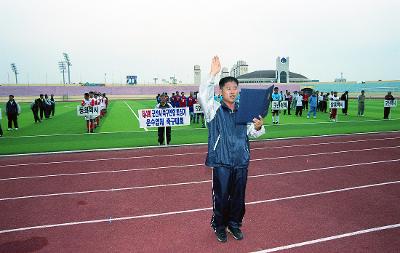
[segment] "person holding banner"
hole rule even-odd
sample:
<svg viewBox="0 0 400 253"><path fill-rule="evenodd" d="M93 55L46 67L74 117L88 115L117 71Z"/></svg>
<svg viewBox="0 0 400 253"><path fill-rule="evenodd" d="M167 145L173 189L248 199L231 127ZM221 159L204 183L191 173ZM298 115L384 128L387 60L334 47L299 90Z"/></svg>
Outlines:
<svg viewBox="0 0 400 253"><path fill-rule="evenodd" d="M90 115L86 115L88 116L85 116L86 124L87 128L87 132L89 133L93 133L93 120ZM82 100L81 105L84 106L92 106L92 101L91 101L89 93L85 93L84 96L84 100Z"/></svg>
<svg viewBox="0 0 400 253"><path fill-rule="evenodd" d="M274 101L278 101L278 104L281 100L282 102L282 96L279 92L278 93L279 89L278 87L274 87L274 91L271 95L271 100ZM274 107L272 110L272 123L275 124L279 124L279 109L276 110Z"/></svg>
<svg viewBox="0 0 400 253"><path fill-rule="evenodd" d="M158 141L159 145L163 145L165 140L164 139L164 130L166 130L166 138L167 144L168 146L171 140L171 127L169 126L167 127L158 127ZM156 105L155 109L162 109L173 108L173 106L169 103L167 101L167 96L163 93L160 97L161 101L160 103Z"/></svg>
<svg viewBox="0 0 400 253"><path fill-rule="evenodd" d="M332 121L337 122L337 108L331 108L330 114L330 118ZM333 92L333 96L332 94L330 100L333 101L339 101L339 97L337 96L337 92L335 92L337 91Z"/></svg>
<svg viewBox="0 0 400 253"><path fill-rule="evenodd" d="M384 111L384 119L389 119L389 116L391 108L390 106L386 106L385 104ZM387 92L389 93L385 96L385 100L389 101L393 101L395 100L391 93L392 92Z"/></svg>
<svg viewBox="0 0 400 253"><path fill-rule="evenodd" d="M255 138L260 136L265 133L262 118L254 118L252 123L245 125L239 125L235 122L238 106L236 99L238 95L238 80L234 77L225 77L219 80L220 93L222 94L222 102L214 101L214 94L215 78L222 68L219 59L216 55L212 60L210 77L207 83L202 83L199 88L199 102L204 111L205 117L209 131L208 140L208 152L205 164L213 168L212 185L213 213L211 221L211 226L219 242L227 242L227 230L237 240L243 239L243 233L240 229L245 212L245 194L250 156L249 149L249 136Z"/></svg>

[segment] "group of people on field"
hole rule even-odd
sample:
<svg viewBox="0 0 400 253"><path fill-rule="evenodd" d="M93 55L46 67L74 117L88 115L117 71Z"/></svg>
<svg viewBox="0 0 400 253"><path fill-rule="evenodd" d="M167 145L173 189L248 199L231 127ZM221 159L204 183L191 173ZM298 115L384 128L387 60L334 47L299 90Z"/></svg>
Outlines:
<svg viewBox="0 0 400 253"><path fill-rule="evenodd" d="M53 93L52 95L51 93L50 98L49 98L47 94L40 94L38 98L33 101L30 106L31 111L32 109L33 116L35 123L38 123L42 122L43 118L48 119L49 119L54 116L55 112L55 106L56 104Z"/></svg>
<svg viewBox="0 0 400 253"><path fill-rule="evenodd" d="M295 110L295 116L301 117L303 113L303 110L308 110L307 114L307 118L311 117L316 118L317 111L327 113L329 107L329 119L336 122L338 114L337 108L330 108L329 103L332 101L344 101L344 106L341 108L343 115L348 116L349 100L349 95L347 90L340 97L337 91L326 92L312 91L309 93L302 91L294 91L293 95L288 90L284 94L281 90L279 93L279 87L274 87L274 91L271 95L271 101L287 101L288 107L283 112L284 115L291 115L291 110ZM357 101L358 107L357 116L364 116L365 108L365 102L366 98L364 89L357 97ZM276 110L272 109L272 124L279 124L279 116L280 110ZM384 107L384 119L388 119L390 111L390 107ZM384 100L394 100L394 98L389 91Z"/></svg>
<svg viewBox="0 0 400 253"><path fill-rule="evenodd" d="M98 115L89 115L85 116L86 126L87 133L93 133L96 128L100 126L100 120L106 115L109 102L109 101L105 93L91 91L87 93L84 93L84 98L81 102L81 106L88 107L93 107L98 106L100 111Z"/></svg>

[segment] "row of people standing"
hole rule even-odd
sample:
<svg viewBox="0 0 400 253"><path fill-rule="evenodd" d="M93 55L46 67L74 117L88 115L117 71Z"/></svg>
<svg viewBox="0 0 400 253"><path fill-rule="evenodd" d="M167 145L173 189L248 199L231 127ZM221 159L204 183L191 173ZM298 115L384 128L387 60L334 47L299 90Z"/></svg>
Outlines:
<svg viewBox="0 0 400 253"><path fill-rule="evenodd" d="M165 92L161 94L158 94L156 98L158 105L161 101L162 95L164 95L167 103L171 105L174 108L184 107L188 107L190 115L191 123L199 123L201 118L201 123L203 128L205 128L204 114L202 113L194 113L194 105L198 103L197 96L197 92L190 92L189 96L187 97L186 97L184 92L182 92L176 91L176 93L172 93L171 97L169 97L168 93Z"/></svg>
<svg viewBox="0 0 400 253"><path fill-rule="evenodd" d="M55 111L55 106L56 104L53 93L52 95L51 93L50 98L49 98L47 94L40 94L39 98L35 99L31 104L30 107L32 111L35 123L39 123L44 119L42 118L49 119L50 119L50 116L54 117Z"/></svg>
<svg viewBox="0 0 400 253"><path fill-rule="evenodd" d="M95 92L91 91L87 93L84 93L84 98L81 102L81 106L90 107L99 106L100 112L99 116L89 115L85 116L86 125L87 133L93 133L96 128L100 126L100 119L104 117L106 115L109 102L108 98L105 93Z"/></svg>

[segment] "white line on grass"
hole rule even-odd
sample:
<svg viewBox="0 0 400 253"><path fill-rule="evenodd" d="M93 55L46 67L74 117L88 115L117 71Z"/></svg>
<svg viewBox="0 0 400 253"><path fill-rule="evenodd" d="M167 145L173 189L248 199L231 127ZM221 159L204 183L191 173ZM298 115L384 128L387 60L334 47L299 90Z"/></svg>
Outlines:
<svg viewBox="0 0 400 253"><path fill-rule="evenodd" d="M125 101L124 102L128 107L134 115L139 122L139 117L138 116L128 103ZM148 130L145 126L144 129L145 131L149 131Z"/></svg>
<svg viewBox="0 0 400 253"><path fill-rule="evenodd" d="M183 186L195 184L211 183L211 180L204 180L202 181L197 181L176 183L141 186L137 186L120 188L102 189L71 192L52 193L46 194L32 195L13 197L0 198L0 201L18 200L23 199L40 198L60 196L71 195L89 194L93 193L116 192L134 190L155 188L164 187ZM368 162L351 164L334 166L325 167L310 169L291 171L273 173L261 174L249 176L247 177L252 178L256 178L272 176L276 176L292 174L306 173L310 172L330 170L340 168L345 168L361 166L376 164L384 163L399 162L400 159L396 159L394 160L387 160Z"/></svg>
<svg viewBox="0 0 400 253"><path fill-rule="evenodd" d="M47 162L25 163L16 164L0 165L0 168L5 167L18 167L23 166L46 165L54 164L73 163L79 163L94 162L114 160L123 160L138 159L160 157L170 157L190 155L198 155L205 154L208 152L189 152L185 153L165 154L157 155L159 154L151 155L134 156L126 157L118 157L100 158L94 159L72 160L66 160ZM324 142L305 144L298 144L278 146L252 148L249 150L279 149L283 148L302 147L317 146L322 145L341 144L356 143L360 142L375 141L384 141L389 140L400 139L400 137L386 137L388 138L365 139L342 141L334 142L336 141L328 142Z"/></svg>
<svg viewBox="0 0 400 253"><path fill-rule="evenodd" d="M259 251L254 251L254 253L265 253L276 252L278 251L291 249L314 244L320 243L328 241L335 240L343 238L350 237L363 234L375 232L385 230L398 228L400 227L400 223L396 223L398 224L393 224L379 227L375 227L367 229L361 230L356 231L343 234L336 235L317 239L288 245L272 248Z"/></svg>
<svg viewBox="0 0 400 253"><path fill-rule="evenodd" d="M187 146L192 146L207 145L207 143L191 143L189 144L178 144L166 146L142 146L134 147L112 148L103 148L80 150L53 151L46 152L26 153L13 154L5 155L0 155L0 158L5 157L12 157L27 156L38 155L61 154L68 154L88 152L116 151L133 150L143 149L166 148L179 148ZM400 132L397 130L391 130L393 131L377 132L379 131L365 132L348 133L332 134L328 134L307 136L295 137L281 137L270 139L250 140L250 142L267 142L281 140L296 140L308 138L316 138L335 137L339 137L355 135L364 135L381 134L396 133ZM186 130L192 130L191 128ZM152 130L148 130L151 132Z"/></svg>
<svg viewBox="0 0 400 253"><path fill-rule="evenodd" d="M115 221L121 221L137 219L158 217L198 212L212 210L212 207L208 207L206 208L202 208L185 210L168 212L160 213L121 217L79 221L63 223L42 225L1 230L0 229L0 234L4 234L8 233L39 229L70 226L77 225L90 224L103 223L107 223ZM358 186L331 190L306 194L289 196L285 197L256 201L245 203L248 205L253 205L267 203L271 203L281 201L304 198L315 196L325 195L334 193L350 191L359 189L363 189L388 185L396 184L400 183L400 181L388 181L390 182L385 182Z"/></svg>
<svg viewBox="0 0 400 253"><path fill-rule="evenodd" d="M20 180L27 179L35 179L52 177L71 176L77 176L98 174L115 173L123 173L135 171L159 170L163 169L180 168L194 167L201 166L205 166L202 162L197 164L175 165L170 166L166 166L145 168L139 168L116 170L93 171L89 172L68 173L52 174L32 176L26 176L7 178L1 178L0 181ZM400 146L395 146L391 147L382 147L363 149L349 150L345 150L330 152L325 152L306 154L294 155L275 157L271 157L250 159L250 162L270 160L275 160L293 158L315 156L324 155L339 154L351 152L360 152L376 150L387 149L395 149L400 147Z"/></svg>

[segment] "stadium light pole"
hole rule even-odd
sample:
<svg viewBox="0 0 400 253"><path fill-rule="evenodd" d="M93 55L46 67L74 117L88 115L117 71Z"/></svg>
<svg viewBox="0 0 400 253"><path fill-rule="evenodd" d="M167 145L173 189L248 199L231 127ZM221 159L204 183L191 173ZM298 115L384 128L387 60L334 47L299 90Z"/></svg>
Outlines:
<svg viewBox="0 0 400 253"><path fill-rule="evenodd" d="M72 65L70 61L69 57L67 53L63 53L63 54L65 61L66 64L68 69L68 83L71 84L70 77L70 66L72 66Z"/></svg>
<svg viewBox="0 0 400 253"><path fill-rule="evenodd" d="M16 83L17 85L18 83L18 77L17 79L18 74L19 74L16 66L15 63L11 63L11 68L15 75Z"/></svg>
<svg viewBox="0 0 400 253"><path fill-rule="evenodd" d="M62 61L58 62L59 68L59 69L62 73L63 79L63 84L65 84L65 68L66 70L65 62Z"/></svg>

